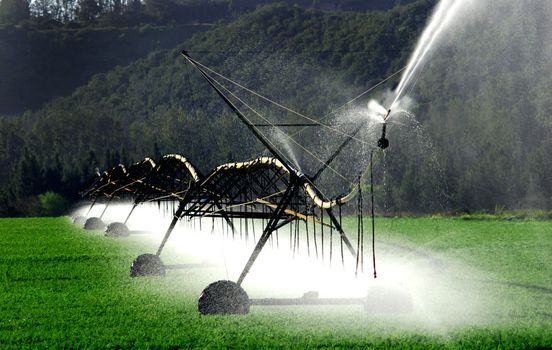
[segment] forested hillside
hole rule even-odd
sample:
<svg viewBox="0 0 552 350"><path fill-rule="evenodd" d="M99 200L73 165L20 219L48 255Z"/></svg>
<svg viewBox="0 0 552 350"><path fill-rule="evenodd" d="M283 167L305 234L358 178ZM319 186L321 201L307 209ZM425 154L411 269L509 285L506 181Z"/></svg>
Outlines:
<svg viewBox="0 0 552 350"><path fill-rule="evenodd" d="M207 1L187 0L145 0L67 0L63 1L45 0L34 1L30 3L26 0L1 0L0 5L0 70L2 74L0 81L0 116L19 114L28 109L36 109L54 97L68 95L77 87L86 83L95 73L104 73L118 65L125 65L156 49L171 48L185 40L197 31L202 30L219 21L229 21L264 4L279 2L275 0L211 0ZM288 0L289 5L333 11L360 11L389 9L398 4L410 2L413 0L377 0L369 1L347 0L309 0L295 1Z"/></svg>
<svg viewBox="0 0 552 350"><path fill-rule="evenodd" d="M23 112L28 109L35 109L55 97L70 95L77 87L86 83L96 73L108 71L118 65L125 65L157 49L171 48L196 32L209 27L205 25L184 25L175 27L114 28L46 30L31 30L24 28L13 28L0 30L0 71L2 75L0 82L0 115L11 115Z"/></svg>
<svg viewBox="0 0 552 350"><path fill-rule="evenodd" d="M323 99L331 95L335 102L341 102L363 88L380 80L403 63L431 6L430 2L422 1L410 7L393 10L387 13L327 13L282 5L264 7L227 25L220 25L205 33L196 35L189 41L172 50L158 51L126 67L118 67L106 74L98 74L86 85L76 90L70 97L57 99L41 110L1 123L2 146L2 177L6 195L3 212L11 214L25 212L30 198L48 190L60 192L67 197L74 198L80 184L89 177L95 166L104 169L115 164L170 152L184 154L206 172L212 166L231 160L245 159L257 154L260 149L258 145L251 150L243 145L256 145L248 133L238 126L218 99L193 74L179 53L181 48L186 48L205 63L225 73L256 84L266 92L284 98L283 102L307 112L330 103ZM297 75L299 71L311 82L307 87ZM341 89L328 88L331 81L346 88Z"/></svg>
<svg viewBox="0 0 552 350"><path fill-rule="evenodd" d="M39 110L0 121L0 177L3 189L0 207L2 216L38 213L38 195L52 190L73 201L79 186L92 174L94 168L106 169L120 162L127 163L149 156L157 158L164 153L182 153L204 172L219 164L234 160L244 160L263 153L263 148L235 119L224 105L180 54L182 49L209 67L305 114L321 116L404 67L435 3L429 0L418 1L383 12L330 12L278 4L261 7L226 24L220 23L169 50L158 50L135 62L95 76L69 96L55 99ZM551 80L548 76L550 46L543 44L547 26L533 27L531 19L544 15L538 6L524 8L523 16L517 16L510 1L497 11L501 20L482 15L489 9L473 13L464 21L470 25L454 27L432 56L408 93L413 99L408 113L391 120L389 128L390 147L377 174L379 196L385 197L377 209L383 212L430 212L448 210L485 210L552 207L552 173L548 158L552 151ZM399 79L397 75L373 95L380 99ZM517 36L520 25L525 36Z"/></svg>

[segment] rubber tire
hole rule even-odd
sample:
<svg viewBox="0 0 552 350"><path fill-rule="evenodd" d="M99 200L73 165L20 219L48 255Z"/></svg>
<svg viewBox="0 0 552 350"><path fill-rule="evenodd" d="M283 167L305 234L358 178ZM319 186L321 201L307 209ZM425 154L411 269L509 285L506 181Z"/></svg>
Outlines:
<svg viewBox="0 0 552 350"><path fill-rule="evenodd" d="M75 216L73 219L73 223L77 225L84 226L84 225L86 221L86 217L82 216Z"/></svg>
<svg viewBox="0 0 552 350"><path fill-rule="evenodd" d="M203 315L217 315L240 314L247 314L249 311L250 304L248 295L243 288L234 282L226 280L220 280L210 284L204 289L199 298L198 303L198 311Z"/></svg>
<svg viewBox="0 0 552 350"><path fill-rule="evenodd" d="M130 277L151 276L165 276L165 267L160 257L154 254L147 253L139 256L132 262L130 269Z"/></svg>
<svg viewBox="0 0 552 350"><path fill-rule="evenodd" d="M105 231L105 235L111 237L125 237L129 236L130 233L128 227L124 224L119 222L115 222L108 225Z"/></svg>
<svg viewBox="0 0 552 350"><path fill-rule="evenodd" d="M87 219L84 225L84 229L87 230L105 230L107 225L99 218L97 217L93 217L88 219Z"/></svg>

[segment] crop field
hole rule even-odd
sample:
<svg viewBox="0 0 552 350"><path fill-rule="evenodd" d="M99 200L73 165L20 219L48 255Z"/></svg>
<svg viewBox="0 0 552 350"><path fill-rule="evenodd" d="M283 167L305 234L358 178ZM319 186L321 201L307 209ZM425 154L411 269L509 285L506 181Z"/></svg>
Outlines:
<svg viewBox="0 0 552 350"><path fill-rule="evenodd" d="M217 268L205 267L168 271L165 277L130 278L129 265L138 254L154 251L160 239L139 235L122 238L108 238L98 231L86 231L70 222L68 217L52 218L0 219L0 348L284 348L475 348L504 349L527 348L552 348L552 220L469 220L458 218L377 218L379 279L391 274L409 285L416 309L410 314L373 314L356 305L338 306L252 306L249 314L240 316L201 316L197 311L197 298L205 286L221 277ZM244 288L255 297L270 293L271 286L254 286L255 274L249 276ZM191 261L186 254L168 257L184 263ZM389 268L395 263L400 271ZM351 220L346 224L352 227L356 224Z"/></svg>

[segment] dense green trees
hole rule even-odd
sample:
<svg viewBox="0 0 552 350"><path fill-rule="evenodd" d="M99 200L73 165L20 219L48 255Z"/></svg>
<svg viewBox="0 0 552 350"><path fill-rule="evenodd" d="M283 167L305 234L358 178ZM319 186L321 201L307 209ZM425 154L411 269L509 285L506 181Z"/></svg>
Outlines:
<svg viewBox="0 0 552 350"><path fill-rule="evenodd" d="M289 5L335 11L358 11L381 10L389 9L400 3L405 4L415 0L374 0L368 1L356 0L187 0L41 0L1 0L0 5L0 24L19 24L31 18L30 24L43 28L59 27L64 24L70 27L75 26L88 26L92 24L99 26L132 26L149 23L167 24L172 23L186 24L201 22L214 22L247 12L255 10L258 6L274 3L285 3Z"/></svg>
<svg viewBox="0 0 552 350"><path fill-rule="evenodd" d="M85 23L95 21L99 17L102 12L102 6L103 4L95 0L78 0L77 5L76 20L80 21Z"/></svg>
<svg viewBox="0 0 552 350"><path fill-rule="evenodd" d="M206 1L192 0L166 1L150 0L142 2L138 0L41 0L30 2L31 16L29 21L29 2L25 0L1 0L0 13L23 13L6 22L12 24L22 23L18 26L3 26L0 18L0 71L2 75L0 82L0 115L18 114L28 109L36 109L55 96L64 96L90 79L93 74L107 71L117 65L124 65L154 49L171 47L184 40L196 31L208 28L206 24L182 26L181 23L211 23L254 9L259 4L274 2L275 0L236 1L224 0L212 0ZM398 0L386 0L374 3L392 7ZM298 3L311 8L312 2L304 0ZM358 65L350 68L352 74L356 74ZM143 27L133 27L142 23ZM112 27L125 27L117 29Z"/></svg>
<svg viewBox="0 0 552 350"><path fill-rule="evenodd" d="M262 7L227 24L220 23L169 50L157 50L127 66L119 66L94 77L67 97L54 99L44 107L17 117L0 119L0 216L40 212L41 201L53 197L44 193L52 191L74 200L78 187L92 174L95 167L105 169L118 163L135 161L147 156L157 157L164 153L182 153L204 172L223 162L246 159L263 153L263 149L243 126L239 124L220 100L179 54L183 47L202 63L284 104L311 116L321 116L404 66L435 2L421 0L386 12L324 12L282 4ZM502 23L474 36L462 37L462 46L445 45L429 62L413 91L415 116L403 115L388 127L391 146L375 170L380 210L388 212L421 212L533 207L548 209L552 208L552 169L548 158L552 150L551 96L548 61L527 52L537 52L538 41L526 29L523 46L511 45L512 34ZM302 137L301 142L321 148L334 146L320 133ZM269 108L260 98L247 100L264 113ZM350 159L336 159L335 168L345 169ZM296 152L305 172L311 165ZM344 153L363 156L357 149L351 148ZM21 171L25 169L34 179L28 179ZM358 174L343 172L351 180ZM287 121L290 115L283 113L278 116ZM375 138L378 130L367 130Z"/></svg>
<svg viewBox="0 0 552 350"><path fill-rule="evenodd" d="M54 97L68 95L76 88L85 83L96 73L105 72L119 65L125 65L155 49L174 47L197 31L204 30L210 26L192 25L171 27L115 28L93 29L85 28L74 30L58 30L48 31L11 28L0 31L0 70L2 77L0 81L0 115L5 115L21 113L28 109L36 109Z"/></svg>
<svg viewBox="0 0 552 350"><path fill-rule="evenodd" d="M327 15L320 12L280 5L264 8L229 25L220 25L204 35L197 36L176 50L157 51L127 67L118 67L106 74L98 74L86 85L76 90L70 97L57 99L41 110L0 123L0 128L7 136L6 141L19 137L39 162L41 185L32 190L35 196L48 191L60 191L68 198L75 199L78 185L86 180L96 167L103 169L113 166L127 155L128 161L135 161L145 156L166 153L182 153L205 171L223 162L246 159L261 152L262 148L244 127L238 124L221 102L186 64L179 54L180 48L185 47L201 56L202 61L226 74L232 72L256 88L285 103L309 113L320 114L330 104L337 105L358 90L329 85L332 80L343 81L343 86L355 81L368 84L384 77L390 68L379 65L354 73L349 57L339 58L339 51L350 51L355 59L361 60L373 51L374 44L390 39L384 23L405 14L398 10L383 16L376 14L365 15L350 13ZM12 145L7 141L0 153L2 163L15 171L26 150L8 150ZM11 214L29 212L14 201L15 194L4 199L3 212ZM13 177L2 185L7 191L25 182L19 177ZM395 44L408 48L416 34L410 33ZM58 173L62 183L59 190L50 187L52 176L48 174ZM338 43L339 31L350 37L346 43ZM424 11L430 6L424 2L417 11ZM402 56L393 50L391 60ZM257 67L250 66L247 62L257 62ZM415 27L420 28L424 20L420 20Z"/></svg>
<svg viewBox="0 0 552 350"><path fill-rule="evenodd" d="M0 3L0 24L16 24L29 18L30 17L29 0L2 0Z"/></svg>

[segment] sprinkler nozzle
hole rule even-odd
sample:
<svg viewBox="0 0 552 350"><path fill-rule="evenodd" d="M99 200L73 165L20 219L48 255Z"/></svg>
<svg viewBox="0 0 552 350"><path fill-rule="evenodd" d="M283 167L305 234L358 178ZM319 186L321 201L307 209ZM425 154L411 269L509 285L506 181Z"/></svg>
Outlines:
<svg viewBox="0 0 552 350"><path fill-rule="evenodd" d="M384 128L385 126L385 121L387 120L391 113L391 109L389 109L383 119L384 121Z"/></svg>
<svg viewBox="0 0 552 350"><path fill-rule="evenodd" d="M377 141L377 146L383 150L387 148L389 145L389 141L386 137L386 124L384 121L382 128L382 134L381 138ZM388 113L389 115L389 112Z"/></svg>

